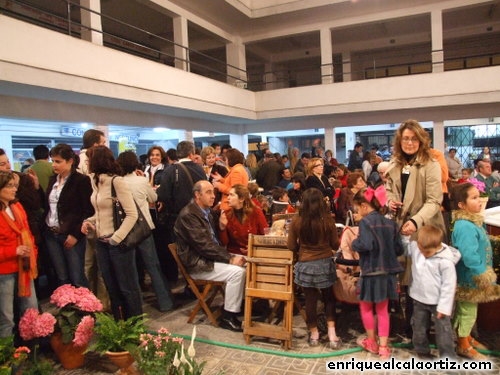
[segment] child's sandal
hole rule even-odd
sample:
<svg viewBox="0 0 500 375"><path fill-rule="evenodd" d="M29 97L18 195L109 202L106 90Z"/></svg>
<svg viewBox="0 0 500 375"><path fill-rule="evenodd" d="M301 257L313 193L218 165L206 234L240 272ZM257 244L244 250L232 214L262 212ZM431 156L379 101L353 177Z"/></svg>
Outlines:
<svg viewBox="0 0 500 375"><path fill-rule="evenodd" d="M386 359L390 358L391 354L391 349L387 346L379 346L379 351L378 353L381 359Z"/></svg>
<svg viewBox="0 0 500 375"><path fill-rule="evenodd" d="M365 350L369 352L374 354L378 354L379 352L379 347L375 340L367 338L359 338L356 342L357 344Z"/></svg>

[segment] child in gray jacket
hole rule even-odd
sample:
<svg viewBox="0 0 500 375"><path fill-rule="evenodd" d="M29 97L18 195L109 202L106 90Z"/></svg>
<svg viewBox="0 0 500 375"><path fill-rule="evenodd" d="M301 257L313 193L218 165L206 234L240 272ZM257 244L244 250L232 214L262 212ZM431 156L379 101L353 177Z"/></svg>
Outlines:
<svg viewBox="0 0 500 375"><path fill-rule="evenodd" d="M414 300L414 309L411 321L413 332L413 345L417 355L422 358L430 358L431 356L427 334L431 323L431 316L434 316L436 341L440 356L451 358L455 357L453 333L450 318L453 308L457 277L455 267L461 256L458 250L441 242L443 235L442 231L437 227L426 225L419 230L416 242L402 240L407 250L407 256L411 257L412 263L412 279L409 290L409 294Z"/></svg>

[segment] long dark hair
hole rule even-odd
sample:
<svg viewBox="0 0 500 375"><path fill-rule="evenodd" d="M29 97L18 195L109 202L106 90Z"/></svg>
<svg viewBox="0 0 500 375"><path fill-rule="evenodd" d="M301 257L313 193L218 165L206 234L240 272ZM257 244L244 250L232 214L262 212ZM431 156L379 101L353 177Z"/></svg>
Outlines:
<svg viewBox="0 0 500 375"><path fill-rule="evenodd" d="M323 242L328 237L331 230L335 230L335 226L327 204L324 199L323 193L318 188L309 188L304 191L302 198L302 202L298 217L295 221L296 225L300 225L299 230L299 238L301 243L313 245Z"/></svg>
<svg viewBox="0 0 500 375"><path fill-rule="evenodd" d="M452 199L454 203L454 205L453 209L460 209L457 204L461 203L465 204L467 200L468 196L470 190L475 187L472 183L468 182L464 183L458 184L453 188L452 193Z"/></svg>
<svg viewBox="0 0 500 375"><path fill-rule="evenodd" d="M420 143L419 148L415 156L421 163L425 164L431 159L430 152L430 139L429 135L417 120L409 119L400 125L394 136L393 145L394 152L393 153L393 158L397 163L402 165L406 163L405 155L403 151L401 146L402 138L402 133L407 129L413 131Z"/></svg>
<svg viewBox="0 0 500 375"><path fill-rule="evenodd" d="M245 222L246 218L252 213L255 208L255 206L250 197L249 188L241 184L234 184L231 189L234 189L235 194L237 195L239 199L243 199L243 215L242 222Z"/></svg>
<svg viewBox="0 0 500 375"><path fill-rule="evenodd" d="M116 161L111 150L105 146L94 146L87 150L87 154L89 163L89 172L95 174L94 178L97 185L98 179L100 174L115 175L121 175L121 169L119 165Z"/></svg>

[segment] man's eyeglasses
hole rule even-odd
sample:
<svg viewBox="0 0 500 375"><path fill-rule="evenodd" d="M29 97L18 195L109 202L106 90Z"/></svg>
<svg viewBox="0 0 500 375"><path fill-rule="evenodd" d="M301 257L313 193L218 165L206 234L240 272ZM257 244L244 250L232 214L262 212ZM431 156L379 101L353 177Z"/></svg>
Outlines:
<svg viewBox="0 0 500 375"><path fill-rule="evenodd" d="M8 183L3 187L8 188L16 188L16 190L19 186L19 184L13 183Z"/></svg>
<svg viewBox="0 0 500 375"><path fill-rule="evenodd" d="M408 137L403 137L402 140L402 142L407 143L419 143L419 139L415 137L410 138Z"/></svg>

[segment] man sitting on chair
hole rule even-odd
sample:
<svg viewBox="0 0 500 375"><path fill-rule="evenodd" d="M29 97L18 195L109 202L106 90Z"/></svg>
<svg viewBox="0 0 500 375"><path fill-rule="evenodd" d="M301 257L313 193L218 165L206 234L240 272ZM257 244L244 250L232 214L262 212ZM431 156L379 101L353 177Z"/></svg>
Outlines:
<svg viewBox="0 0 500 375"><path fill-rule="evenodd" d="M215 200L214 188L210 182L202 180L194 183L193 190L194 197L189 204L182 209L176 221L174 229L176 235L177 251L180 259L193 279L199 279L225 282L225 297L223 314L219 324L221 328L242 332L241 322L235 317L240 311L244 293L246 270L242 267L246 260L240 256L232 256L220 243L218 237L219 230L224 230L226 223L221 219L217 225L216 216L211 208Z"/></svg>

